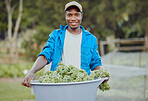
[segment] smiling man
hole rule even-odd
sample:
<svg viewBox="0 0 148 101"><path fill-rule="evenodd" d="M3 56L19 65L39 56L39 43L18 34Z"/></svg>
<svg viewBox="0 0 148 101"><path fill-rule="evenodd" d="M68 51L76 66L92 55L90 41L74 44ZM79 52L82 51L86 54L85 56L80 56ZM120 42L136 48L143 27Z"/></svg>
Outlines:
<svg viewBox="0 0 148 101"><path fill-rule="evenodd" d="M97 50L98 46L97 43L97 39L92 34L87 31L80 25L83 17L83 15L82 6L77 2L73 1L68 3L65 5L65 17L67 25L65 26L60 25L60 29L56 30L53 31L49 36L49 38L46 45L44 46L42 51L39 55L32 68L22 82L22 85L29 87L31 86L30 83L30 81L34 78L34 74L45 66L45 65L50 63L51 62L52 62L51 69L51 71L55 71L57 69L58 65L58 63L62 63L68 66L71 65L72 65L78 68L79 69L84 69L89 75L91 70L99 69L102 66L101 59Z"/></svg>

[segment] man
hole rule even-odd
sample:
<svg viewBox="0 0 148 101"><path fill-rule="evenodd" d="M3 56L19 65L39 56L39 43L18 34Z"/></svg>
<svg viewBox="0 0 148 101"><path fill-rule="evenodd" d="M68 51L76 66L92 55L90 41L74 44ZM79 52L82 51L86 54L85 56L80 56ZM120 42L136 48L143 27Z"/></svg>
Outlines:
<svg viewBox="0 0 148 101"><path fill-rule="evenodd" d="M83 15L82 6L78 3L74 1L70 2L65 5L65 17L67 25L65 26L60 25L60 29L56 30L53 31L49 36L49 38L46 45L44 46L42 51L39 55L32 68L28 74L24 79L22 82L22 85L29 87L31 87L30 82L34 77L34 74L45 66L45 65L50 63L51 62L52 62L51 69L51 71L55 71L59 65L57 64L62 62L62 63L68 66L71 65L72 65L78 68L79 69L84 69L89 75L91 70L95 70L101 68L102 64L101 62L101 58L97 50L98 45L97 44L97 39L91 34L87 31L80 25L82 20Z"/></svg>

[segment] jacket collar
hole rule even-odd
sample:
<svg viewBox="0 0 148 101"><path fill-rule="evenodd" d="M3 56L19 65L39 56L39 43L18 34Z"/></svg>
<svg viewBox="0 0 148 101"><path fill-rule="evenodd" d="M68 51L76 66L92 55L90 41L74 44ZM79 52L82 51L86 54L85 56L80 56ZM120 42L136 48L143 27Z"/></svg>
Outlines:
<svg viewBox="0 0 148 101"><path fill-rule="evenodd" d="M61 33L60 37L62 45L63 48L65 36L66 29L68 26L69 25L63 26L65 25L60 25L60 29ZM80 27L82 30L82 43L80 44L82 44L86 41L87 37L86 36L90 35L90 33L84 29L84 27L80 25Z"/></svg>

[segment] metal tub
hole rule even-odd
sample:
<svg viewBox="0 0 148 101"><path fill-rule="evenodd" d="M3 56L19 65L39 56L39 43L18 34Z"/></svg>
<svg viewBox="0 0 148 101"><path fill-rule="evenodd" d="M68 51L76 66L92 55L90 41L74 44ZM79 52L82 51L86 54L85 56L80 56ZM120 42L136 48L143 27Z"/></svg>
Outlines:
<svg viewBox="0 0 148 101"><path fill-rule="evenodd" d="M31 84L31 88L32 88L35 95L36 101L94 101L96 100L96 96L97 88L103 81L107 79L108 78L97 78L97 79L89 81L76 82L62 83L39 83L39 81L33 81Z"/></svg>

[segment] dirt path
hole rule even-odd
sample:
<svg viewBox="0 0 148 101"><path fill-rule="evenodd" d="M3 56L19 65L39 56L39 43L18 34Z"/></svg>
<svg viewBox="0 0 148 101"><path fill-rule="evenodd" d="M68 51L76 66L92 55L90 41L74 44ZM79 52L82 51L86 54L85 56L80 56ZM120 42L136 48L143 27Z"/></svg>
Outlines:
<svg viewBox="0 0 148 101"><path fill-rule="evenodd" d="M24 79L22 78L14 78L2 77L1 79L0 77L0 82L20 82Z"/></svg>

